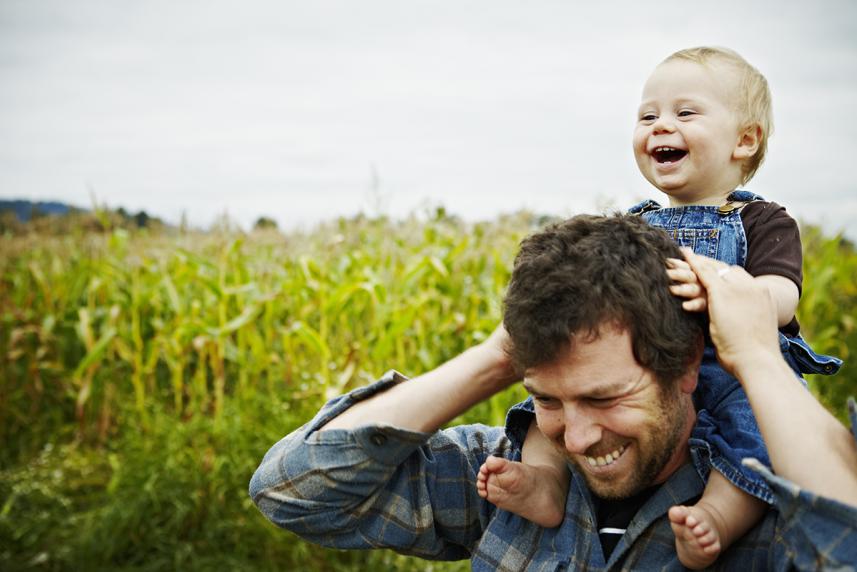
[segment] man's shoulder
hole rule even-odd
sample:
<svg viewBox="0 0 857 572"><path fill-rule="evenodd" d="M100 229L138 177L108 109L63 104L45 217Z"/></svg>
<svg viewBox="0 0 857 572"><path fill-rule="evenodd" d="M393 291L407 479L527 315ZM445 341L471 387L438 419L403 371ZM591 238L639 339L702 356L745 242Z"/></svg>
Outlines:
<svg viewBox="0 0 857 572"><path fill-rule="evenodd" d="M427 445L433 450L436 455L443 455L444 451L454 448L472 458L472 462L481 465L488 456L495 456L514 459L514 448L503 427L486 425L477 423L451 426L437 432L430 437Z"/></svg>

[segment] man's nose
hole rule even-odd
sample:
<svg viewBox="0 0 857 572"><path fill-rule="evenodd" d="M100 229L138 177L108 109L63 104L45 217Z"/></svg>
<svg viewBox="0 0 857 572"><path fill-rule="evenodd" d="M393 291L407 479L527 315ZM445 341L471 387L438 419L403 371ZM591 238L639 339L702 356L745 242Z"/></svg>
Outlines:
<svg viewBox="0 0 857 572"><path fill-rule="evenodd" d="M565 423L564 444L567 451L573 454L583 454L593 445L601 440L602 436L602 428L591 415L579 408L572 407L565 411Z"/></svg>

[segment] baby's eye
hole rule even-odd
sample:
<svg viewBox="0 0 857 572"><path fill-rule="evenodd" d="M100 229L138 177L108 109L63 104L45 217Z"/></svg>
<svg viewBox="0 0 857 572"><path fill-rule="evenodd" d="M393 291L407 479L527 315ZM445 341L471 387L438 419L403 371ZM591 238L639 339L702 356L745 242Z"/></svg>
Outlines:
<svg viewBox="0 0 857 572"><path fill-rule="evenodd" d="M697 113L691 110L682 110L678 112L678 117L688 117L696 114Z"/></svg>
<svg viewBox="0 0 857 572"><path fill-rule="evenodd" d="M655 121L658 117L654 114L649 113L641 115L640 120L642 122L651 122Z"/></svg>

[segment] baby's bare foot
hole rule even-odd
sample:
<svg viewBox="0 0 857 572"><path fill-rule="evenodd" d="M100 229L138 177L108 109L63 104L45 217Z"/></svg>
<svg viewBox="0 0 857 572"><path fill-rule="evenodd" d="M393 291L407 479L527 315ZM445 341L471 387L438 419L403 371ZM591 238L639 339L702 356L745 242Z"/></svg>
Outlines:
<svg viewBox="0 0 857 572"><path fill-rule="evenodd" d="M558 478L551 469L543 466L532 466L492 456L481 466L477 478L477 490L479 495L500 508L517 514L541 526L550 528L558 526L562 522L564 515L566 491L562 487Z"/></svg>
<svg viewBox="0 0 857 572"><path fill-rule="evenodd" d="M675 506L670 509L668 515L676 540L676 548L679 559L684 566L691 569L702 569L714 563L721 552L721 536L719 515L711 512L701 503L694 506Z"/></svg>

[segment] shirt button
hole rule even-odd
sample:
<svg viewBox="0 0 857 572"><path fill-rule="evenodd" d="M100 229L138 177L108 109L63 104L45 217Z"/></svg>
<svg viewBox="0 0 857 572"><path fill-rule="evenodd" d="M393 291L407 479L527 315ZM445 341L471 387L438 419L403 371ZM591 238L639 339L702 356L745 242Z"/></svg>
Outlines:
<svg viewBox="0 0 857 572"><path fill-rule="evenodd" d="M387 436L383 434L379 433L375 433L370 437L370 441L377 446L382 446L386 444L387 440Z"/></svg>

